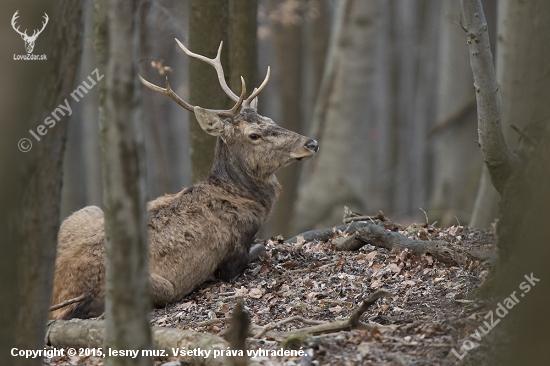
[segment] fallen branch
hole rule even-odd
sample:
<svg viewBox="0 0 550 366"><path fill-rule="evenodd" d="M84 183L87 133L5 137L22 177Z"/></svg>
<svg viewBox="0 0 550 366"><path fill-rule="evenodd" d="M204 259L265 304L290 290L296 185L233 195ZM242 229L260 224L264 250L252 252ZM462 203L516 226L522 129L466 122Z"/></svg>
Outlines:
<svg viewBox="0 0 550 366"><path fill-rule="evenodd" d="M80 296L75 298L69 299L61 303L51 306L49 309L50 312L62 308L71 304L76 303L82 301L86 298L86 295L82 295Z"/></svg>
<svg viewBox="0 0 550 366"><path fill-rule="evenodd" d="M326 323L325 321L318 321L310 319L307 319L300 316L292 316L292 317L284 319L276 323L272 324L265 325L265 326L261 328L261 330L254 335L253 338L258 339L259 339L267 332L280 326L293 321L297 321L310 325L318 325Z"/></svg>
<svg viewBox="0 0 550 366"><path fill-rule="evenodd" d="M298 238L298 237L302 237L306 242L311 242L316 240L321 242L325 242L334 236L337 231L341 231L342 232L347 231L351 231L349 229L353 230L358 227L366 225L366 223L362 221L357 222L353 222L352 224L342 224L334 227L312 230L299 234L285 241L285 243L296 243Z"/></svg>
<svg viewBox="0 0 550 366"><path fill-rule="evenodd" d="M46 344L58 348L68 347L77 348L101 348L103 345L104 325L104 321L73 319L69 321L57 320L49 321L46 334ZM173 356L172 349L185 350L199 349L206 350L226 350L229 345L225 340L218 336L208 333L200 333L187 330L159 327L152 327L153 346L155 350L163 350L165 356L159 358L164 359ZM211 353L211 357L205 358L201 356L194 357L189 355L181 356L178 358L186 364L215 365L228 365L230 360L226 357L220 356L214 359ZM249 365L257 364L254 360L250 360Z"/></svg>
<svg viewBox="0 0 550 366"><path fill-rule="evenodd" d="M230 321L232 319L230 318L213 318L215 319L209 319L204 321L193 323L191 323L185 324L186 329L187 328L195 328L199 327L208 326L221 323Z"/></svg>
<svg viewBox="0 0 550 366"><path fill-rule="evenodd" d="M279 322L273 325L264 327L253 326L253 332L256 331L254 338L259 338L259 335L281 342L285 341L290 337L308 334L312 336L354 329L367 329L382 328L386 327L378 324L371 324L360 322L359 320L363 313L380 298L392 296L391 293L385 290L379 290L362 302L358 308L354 310L348 319L340 321L324 322L315 325L286 332L277 332L266 330L266 327L273 329L277 326L296 320L306 323L314 323L316 321L299 317L292 317Z"/></svg>
<svg viewBox="0 0 550 366"><path fill-rule="evenodd" d="M455 251L450 244L444 241L427 241L410 239L402 234L387 230L377 225L370 223L359 228L355 232L355 237L360 241L378 247L384 248L395 251L402 251L407 249L417 256L425 255L429 255L443 263L454 265L459 264L459 255Z"/></svg>
<svg viewBox="0 0 550 366"><path fill-rule="evenodd" d="M443 263L451 265L456 265L462 261L459 254L453 249L452 245L444 241L428 241L411 239L402 234L388 230L375 223L371 222L360 221L346 225L342 225L332 228L328 228L310 231L299 235L286 242L291 242L299 236L303 236L306 241L327 241L333 236L336 229L351 235L333 239L332 243L334 244L336 250L345 251L354 251L359 249L366 244L395 251L401 251L408 249L412 253L419 256L424 255L429 255ZM326 235L329 231L331 235Z"/></svg>

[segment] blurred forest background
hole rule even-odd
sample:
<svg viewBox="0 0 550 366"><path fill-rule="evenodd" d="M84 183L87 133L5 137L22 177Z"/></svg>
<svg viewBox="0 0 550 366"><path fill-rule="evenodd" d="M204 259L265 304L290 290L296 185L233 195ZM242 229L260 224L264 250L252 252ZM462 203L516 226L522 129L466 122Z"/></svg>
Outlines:
<svg viewBox="0 0 550 366"><path fill-rule="evenodd" d="M140 73L156 85L164 85L164 75L169 75L171 85L183 99L198 102L192 90L204 87L206 95L198 104L206 108L223 108L227 102L216 81L214 70L206 67L204 79L189 78L189 58L179 48L173 38L178 38L193 51L213 58L221 40L225 40L222 59L227 76L237 72L245 77L249 91L262 80L268 65L272 67L272 77L265 91L260 95L259 112L280 125L319 140L320 152L308 162L294 164L277 173L284 191L262 236L282 234L287 237L301 231L337 224L341 219L344 205L359 213L373 214L380 210L393 219L403 223L426 220L421 208L427 212L430 222L443 226L457 224L486 227L497 217L498 195L483 173L481 156L478 145L475 95L465 32L460 26L461 12L459 0L386 1L274 0L228 2L183 0L154 0L140 4L141 44ZM195 122L190 114L164 95L143 89L142 115L146 157L147 190L149 199L178 191L204 176L209 169L215 139L199 131L201 142L190 150L190 140ZM64 164L61 220L88 204L102 206L102 184L97 122L97 91L96 87L79 103L74 105L69 127ZM83 80L96 68L94 52L94 2L86 2L82 57L76 81ZM491 36L497 33L497 0L487 0L483 2ZM517 138L504 120L503 127L510 146L514 148ZM246 48L245 54L256 56L246 61L232 61L240 47ZM231 32L240 32L240 46ZM229 82L238 94L241 87ZM496 41L496 63L500 57ZM192 164L200 165L195 173Z"/></svg>

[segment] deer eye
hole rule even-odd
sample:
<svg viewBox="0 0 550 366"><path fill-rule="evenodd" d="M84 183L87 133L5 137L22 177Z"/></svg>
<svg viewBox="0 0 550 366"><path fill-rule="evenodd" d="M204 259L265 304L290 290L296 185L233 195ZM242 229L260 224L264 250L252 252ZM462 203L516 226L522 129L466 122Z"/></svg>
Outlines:
<svg viewBox="0 0 550 366"><path fill-rule="evenodd" d="M261 137L260 135L256 134L252 133L254 134L250 134L249 137L250 139L255 141L256 140L260 139Z"/></svg>

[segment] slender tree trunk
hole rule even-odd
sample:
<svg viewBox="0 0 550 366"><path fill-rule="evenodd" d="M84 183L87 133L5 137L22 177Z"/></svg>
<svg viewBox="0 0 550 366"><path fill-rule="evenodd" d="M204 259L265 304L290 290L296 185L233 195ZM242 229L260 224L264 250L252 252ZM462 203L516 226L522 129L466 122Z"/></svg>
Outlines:
<svg viewBox="0 0 550 366"><path fill-rule="evenodd" d="M303 121L303 131L308 131L310 128L310 124L315 103L320 87L325 66L330 32L331 19L330 18L330 8L326 0L311 0L307 2L308 8L305 16L304 33L305 31L304 54L304 65L308 65L304 68L304 78L306 82L303 101L303 112L304 116Z"/></svg>
<svg viewBox="0 0 550 366"><path fill-rule="evenodd" d="M188 47L192 52L204 55L210 58L214 57L221 40L228 47L228 2L216 0L190 0L189 39ZM189 62L189 76L190 104L207 108L224 109L230 105L230 100L221 89L214 69L205 63L192 58ZM189 124L191 152L191 158L193 182L197 182L205 178L210 172L213 163L216 139L203 131L196 120L195 116L191 114ZM226 48L222 54L221 61L227 77L229 76L228 52ZM239 95L240 88L235 94Z"/></svg>
<svg viewBox="0 0 550 366"><path fill-rule="evenodd" d="M274 40L276 64L274 71L274 77L279 88L280 100L279 124L283 127L298 132L302 132L302 33L303 15L300 7L303 3L299 1L292 3L276 0L269 1L272 18L270 25ZM282 186L282 191L272 214L269 230L273 235L282 234L287 237L291 232L289 225L294 211L294 204L296 199L300 165L293 164L279 171L277 176ZM296 7L289 6L295 4Z"/></svg>
<svg viewBox="0 0 550 366"><path fill-rule="evenodd" d="M106 10L107 17L108 51L103 105L104 117L101 134L104 187L106 246L106 304L105 308L106 318L104 348L119 350L143 350L152 348L151 335L148 318L151 303L149 293L147 229L147 218L143 169L142 143L138 114L140 97L136 74L138 49L137 26L138 19L136 2L114 0L108 2ZM105 360L105 365L150 365L152 360L142 357L133 358L108 356Z"/></svg>
<svg viewBox="0 0 550 366"><path fill-rule="evenodd" d="M499 94L488 34L488 28L481 4L481 0L461 0L464 17L464 26L467 31L467 42L470 53L471 66L474 72L474 86L476 93L477 109L479 121L478 128L482 154L485 163L488 169L491 180L497 191L502 192L507 180L513 169L513 165L517 162L517 157L509 149L505 141L502 130Z"/></svg>
<svg viewBox="0 0 550 366"><path fill-rule="evenodd" d="M332 225L341 218L343 205L362 210L362 190L356 172L364 169L365 157L356 153L362 150L369 127L365 119L368 109L369 94L372 90L373 71L375 36L376 2L367 1L341 1L335 18L334 32L330 43L327 64L314 113L311 137L319 140L320 152L311 161L306 163L302 182L299 188L294 225L294 230L298 232L310 229L315 225Z"/></svg>
<svg viewBox="0 0 550 366"><path fill-rule="evenodd" d="M21 246L19 260L19 307L17 315L18 322L14 346L23 349L43 349L44 331L47 319L53 281L57 235L59 224L63 157L69 116L65 116L43 135L40 141L35 141L26 171L23 233L24 237L23 242L10 244ZM43 71L46 76L42 85L37 88L42 91L37 97L39 114L28 127L37 131L37 122L44 127L43 121L61 104L65 104L65 98L70 103L70 92L72 92L81 49L81 38L82 10L80 2L60 1L55 3L49 14L51 21L40 40L51 39L50 47L44 47L42 52L47 53L48 60ZM19 359L10 361L22 365L37 365L42 360L38 359ZM37 43L35 52L41 52Z"/></svg>
<svg viewBox="0 0 550 366"><path fill-rule="evenodd" d="M468 224L469 227L478 228L484 228L489 226L498 216L498 204L500 200L500 196L492 184L488 171L486 166L483 166L482 174L471 218Z"/></svg>
<svg viewBox="0 0 550 366"><path fill-rule="evenodd" d="M464 41L464 32L456 23L461 13L460 3L452 0L444 0L438 16L441 26L441 38L438 68L439 80L437 87L437 122L431 132L435 143L433 192L430 202L428 213L431 221L437 221L442 226L456 224L455 215L462 224L467 223L474 204L475 195L482 167L481 154L475 141L477 137L477 120L475 102L475 92L472 86L473 80L467 45Z"/></svg>

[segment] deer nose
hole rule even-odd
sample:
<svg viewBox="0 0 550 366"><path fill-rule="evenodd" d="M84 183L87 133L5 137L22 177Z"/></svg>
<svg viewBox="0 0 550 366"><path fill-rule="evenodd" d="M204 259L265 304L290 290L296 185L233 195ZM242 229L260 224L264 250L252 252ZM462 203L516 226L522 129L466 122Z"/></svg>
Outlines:
<svg viewBox="0 0 550 366"><path fill-rule="evenodd" d="M316 140L310 139L305 145L306 148L311 151L315 153L319 150L319 146Z"/></svg>

